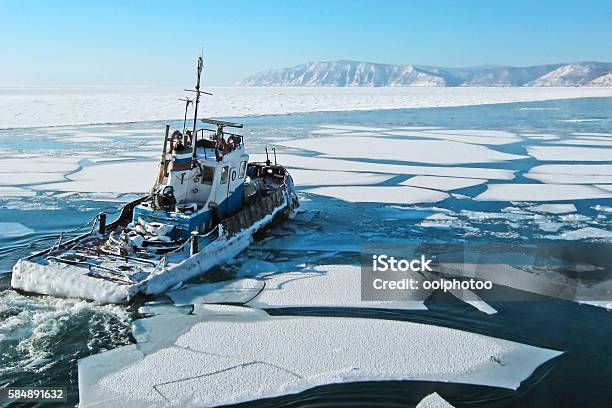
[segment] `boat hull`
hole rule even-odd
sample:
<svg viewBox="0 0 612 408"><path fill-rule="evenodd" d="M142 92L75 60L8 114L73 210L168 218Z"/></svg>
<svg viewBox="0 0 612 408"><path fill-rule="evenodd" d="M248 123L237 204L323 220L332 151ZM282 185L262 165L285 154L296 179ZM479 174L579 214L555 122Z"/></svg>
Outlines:
<svg viewBox="0 0 612 408"><path fill-rule="evenodd" d="M43 256L30 257L19 260L13 269L11 284L12 288L25 292L63 297L81 298L103 304L123 304L132 302L136 299L143 297L162 294L178 284L205 273L214 267L226 263L249 246L255 233L269 226L279 219L289 216L293 209L288 194L280 189L279 194L271 201L275 204L258 218L249 224L241 227L238 222L230 222L235 231L224 231L222 223L217 238L203 247L196 253L176 263L170 263L155 269L147 279L141 282L129 284L90 276L89 269L72 265L62 265L47 262ZM236 214L237 218L246 219L250 217ZM77 243L80 238L85 238L86 234L72 241ZM43 255L50 251L43 251Z"/></svg>

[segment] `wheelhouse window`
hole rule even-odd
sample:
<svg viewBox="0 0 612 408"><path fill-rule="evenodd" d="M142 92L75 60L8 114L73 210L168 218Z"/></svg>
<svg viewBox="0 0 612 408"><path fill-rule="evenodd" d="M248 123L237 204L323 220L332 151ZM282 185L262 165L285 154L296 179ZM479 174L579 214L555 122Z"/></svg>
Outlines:
<svg viewBox="0 0 612 408"><path fill-rule="evenodd" d="M202 166L201 171L202 169L201 179L201 183L204 184L212 184L213 179L214 175L214 168L209 166Z"/></svg>
<svg viewBox="0 0 612 408"><path fill-rule="evenodd" d="M224 184L228 181L229 166L225 166L222 168L220 180L220 184Z"/></svg>
<svg viewBox="0 0 612 408"><path fill-rule="evenodd" d="M238 178L240 179L244 177L246 165L246 161L242 161L240 164L239 173Z"/></svg>

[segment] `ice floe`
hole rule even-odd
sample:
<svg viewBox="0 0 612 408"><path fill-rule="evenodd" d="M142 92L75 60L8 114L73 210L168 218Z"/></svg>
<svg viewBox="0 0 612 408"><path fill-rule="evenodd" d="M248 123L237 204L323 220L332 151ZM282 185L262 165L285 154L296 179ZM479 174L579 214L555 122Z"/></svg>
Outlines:
<svg viewBox="0 0 612 408"><path fill-rule="evenodd" d="M303 307L341 307L426 310L423 300L428 294L415 291L407 291L406 300L402 301L378 301L366 302L361 300L361 267L352 265L322 265L315 267L313 271L293 272L271 275L265 279L265 287L261 293L247 304L253 307L264 308Z"/></svg>
<svg viewBox="0 0 612 408"><path fill-rule="evenodd" d="M416 408L453 408L453 406L445 400L438 394L434 392L434 393L428 395L424 398L417 404Z"/></svg>
<svg viewBox="0 0 612 408"><path fill-rule="evenodd" d="M219 405L294 393L328 383L376 380L416 380L467 383L516 389L539 365L562 354L557 351L545 349L448 328L399 321L353 318L313 317L272 317L250 312L242 314L230 311L224 316L211 314L199 316L197 310L193 316L158 316L142 320L135 336L139 343L79 360L80 407L93 406L98 401L127 406L148 406L172 401L183 406Z"/></svg>
<svg viewBox="0 0 612 408"><path fill-rule="evenodd" d="M403 185L427 188L446 191L454 190L483 184L489 180L465 178L444 177L436 176L415 176L399 184Z"/></svg>
<svg viewBox="0 0 612 408"><path fill-rule="evenodd" d="M355 172L334 171L291 169L291 174L293 178L297 183L298 188L310 186L348 185L371 185L381 183L386 181L392 177L379 174Z"/></svg>
<svg viewBox="0 0 612 408"><path fill-rule="evenodd" d="M498 131L490 131L468 130L464 131L456 130L435 130L431 131L390 131L385 133L394 136L426 138L452 141L464 143L488 145L501 145L517 143L523 140L523 139L510 132Z"/></svg>
<svg viewBox="0 0 612 408"><path fill-rule="evenodd" d="M604 164L552 164L548 165L540 165L532 168L523 176L546 183L555 184L585 184L612 183L612 165Z"/></svg>
<svg viewBox="0 0 612 408"><path fill-rule="evenodd" d="M35 231L20 223L14 222L0 222L0 237L18 237L27 235Z"/></svg>
<svg viewBox="0 0 612 408"><path fill-rule="evenodd" d="M404 175L426 175L450 177L483 179L504 180L510 180L514 178L514 171L505 169L462 167L416 166L408 166L392 164L367 162L328 158L314 157L288 154L284 154L279 157L283 164L290 168L315 169L329 171L346 171L380 173ZM251 155L252 160L265 160L265 156L259 155Z"/></svg>
<svg viewBox="0 0 612 408"><path fill-rule="evenodd" d="M352 187L322 187L304 190L309 193L335 198L349 202L364 202L383 203L412 204L428 202L437 202L448 198L448 194L439 191L407 186L382 186L378 187L362 186L356 186Z"/></svg>
<svg viewBox="0 0 612 408"><path fill-rule="evenodd" d="M564 232L558 235L548 235L543 237L549 239L570 240L574 240L595 239L607 241L612 241L612 231L602 229L593 227L586 227L575 230Z"/></svg>
<svg viewBox="0 0 612 408"><path fill-rule="evenodd" d="M418 140L396 139L383 139L375 137L342 137L338 136L282 141L278 144L289 147L320 152L330 157L341 158L351 158L387 160L433 164L468 164L500 162L521 159L526 157L501 152L479 145L469 144L445 140Z"/></svg>
<svg viewBox="0 0 612 408"><path fill-rule="evenodd" d="M145 192L153 185L156 169L159 164L153 161L129 161L96 165L86 167L80 171L69 176L70 181L50 184L35 187L35 189L42 190L87 192L104 193L128 193Z"/></svg>
<svg viewBox="0 0 612 408"><path fill-rule="evenodd" d="M574 147L564 146L532 146L527 148L528 154L539 160L544 161L578 161L583 162L612 161L612 150L604 148Z"/></svg>
<svg viewBox="0 0 612 408"><path fill-rule="evenodd" d="M531 206L526 208L532 211L541 213L560 214L576 212L577 210L574 204L539 204L541 205Z"/></svg>
<svg viewBox="0 0 612 408"><path fill-rule="evenodd" d="M196 304L219 303L244 304L256 296L262 291L264 284L263 280L253 279L240 279L236 280L192 285L168 292L167 294L175 304L179 305Z"/></svg>
<svg viewBox="0 0 612 408"><path fill-rule="evenodd" d="M0 198L15 197L31 197L36 195L35 192L27 189L16 187L0 187Z"/></svg>
<svg viewBox="0 0 612 408"><path fill-rule="evenodd" d="M563 184L487 184L487 190L476 197L475 200L486 201L554 201L572 200L608 198L612 198L612 192L608 192L597 187L585 185Z"/></svg>

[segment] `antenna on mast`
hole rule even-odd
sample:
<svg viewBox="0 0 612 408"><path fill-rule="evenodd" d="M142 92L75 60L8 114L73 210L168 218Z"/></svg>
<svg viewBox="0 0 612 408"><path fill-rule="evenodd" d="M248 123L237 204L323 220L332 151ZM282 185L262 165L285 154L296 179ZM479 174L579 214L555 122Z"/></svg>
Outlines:
<svg viewBox="0 0 612 408"><path fill-rule="evenodd" d="M186 127L187 113L189 105L193 103L193 100L187 97L183 98L185 99L179 99L180 101L184 101L185 103L184 123L183 130L183 135L184 135L186 131Z"/></svg>

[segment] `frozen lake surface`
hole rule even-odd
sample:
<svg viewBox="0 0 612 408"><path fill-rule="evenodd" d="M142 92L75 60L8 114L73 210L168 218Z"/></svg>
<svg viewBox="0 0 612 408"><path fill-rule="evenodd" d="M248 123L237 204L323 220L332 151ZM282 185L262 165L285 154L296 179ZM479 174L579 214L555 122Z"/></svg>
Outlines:
<svg viewBox="0 0 612 408"><path fill-rule="evenodd" d="M593 367L598 368L597 378L611 378L612 357L606 347L612 330L606 309L533 295L531 302L508 302L476 297L473 303L458 302L452 295L434 293L425 301L385 307L385 303L366 307L344 289L358 286L359 247L362 242L457 243L488 243L505 247L519 243L591 242L604 244L611 241L612 197L612 98L584 99L443 108L294 114L236 119L245 123L246 145L255 158L263 158L264 147L275 147L279 161L289 166L301 195L303 212L293 221L272 231L230 264L213 272L202 282L241 278L266 280L266 289L249 304L269 311L272 327L279 316L293 316L301 330L318 330L300 323L303 316L319 316L323 328L330 317L409 321L436 325L565 353L530 373L526 372L518 392L455 381L445 385L430 377L397 371L388 376L372 371L362 379L394 379L403 381L320 386L270 403L297 403L306 399L332 403L334 398L383 404L395 401L413 405L434 391L455 406L469 395L485 407L487 399L501 399L500 406L551 404L538 398L538 389L564 407L588 397L597 402L610 401L610 389L594 377ZM0 148L5 158L0 164L0 272L7 273L18 258L53 243L61 231L77 229L103 209L111 210L150 188L160 152L164 121L137 123L0 130ZM14 385L61 383L68 377L72 402L77 398L76 359L132 343L129 324L135 316L120 307L101 307L77 301L23 296L7 290L0 293L0 359L3 382ZM537 277L555 282L573 282L579 291L609 293L608 276L584 278L554 274ZM204 289L180 292L176 303L200 303L212 298ZM176 307L165 297L155 313L184 313L184 306ZM259 287L255 283L242 293L244 301L251 299ZM569 387L576 400L562 396ZM504 286L497 289L506 295L514 290ZM10 280L5 274L0 280L5 288ZM311 386L335 381L308 381ZM346 323L346 330L364 331ZM218 332L232 332L221 323ZM270 385L282 378L271 374ZM121 380L110 376L105 385ZM310 388L298 385L293 391Z"/></svg>

